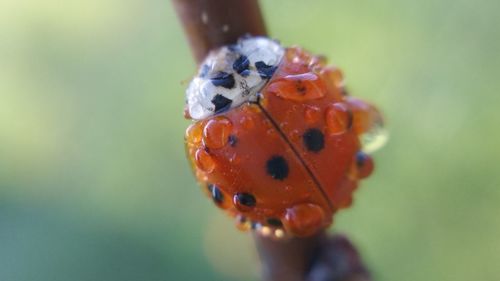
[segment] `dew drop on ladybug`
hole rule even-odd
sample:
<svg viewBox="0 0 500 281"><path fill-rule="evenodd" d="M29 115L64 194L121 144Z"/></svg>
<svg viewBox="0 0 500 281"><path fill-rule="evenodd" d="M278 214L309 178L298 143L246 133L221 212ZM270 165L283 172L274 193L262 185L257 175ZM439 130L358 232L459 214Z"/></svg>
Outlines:
<svg viewBox="0 0 500 281"><path fill-rule="evenodd" d="M319 108L320 107L308 105L310 106L305 106L304 113L304 117L307 123L313 124L318 121L321 117L321 109Z"/></svg>
<svg viewBox="0 0 500 281"><path fill-rule="evenodd" d="M298 47L286 48L276 41L265 37L244 37L234 44L212 51L203 62L198 73L191 82L186 92L186 116L195 121L186 131L186 150L198 181L202 184L205 193L216 205L235 218L237 228L244 231L252 230L263 236L278 238L312 235L331 225L335 212L351 205L359 181L372 173L374 165L371 153L388 139L383 126L383 119L376 107L362 100L345 95L345 81L339 68L327 66L325 57L314 55Z"/></svg>
<svg viewBox="0 0 500 281"><path fill-rule="evenodd" d="M342 103L336 103L329 106L326 110L325 116L327 129L328 133L334 135L341 134L345 132L350 128L352 121L352 115L346 105Z"/></svg>
<svg viewBox="0 0 500 281"><path fill-rule="evenodd" d="M191 124L186 131L186 141L190 143L195 145L200 143L202 139L202 135L203 131L202 124L201 122L196 122L198 123Z"/></svg>
<svg viewBox="0 0 500 281"><path fill-rule="evenodd" d="M212 157L206 149L201 148L196 151L195 156L196 163L198 168L203 171L207 173L211 173L215 168L216 165L214 159L213 161Z"/></svg>
<svg viewBox="0 0 500 281"><path fill-rule="evenodd" d="M211 149L216 149L224 147L230 140L231 136L231 132L232 126L231 122L227 118L221 117L215 118L207 122L203 130L203 142L205 146ZM233 138L233 142L235 141Z"/></svg>
<svg viewBox="0 0 500 281"><path fill-rule="evenodd" d="M367 153L372 153L384 146L388 139L388 133L384 126L383 118L381 114L374 105L365 102L359 99L353 98L348 98L347 100L353 114L354 124L355 129L360 136L360 140L362 144L363 151Z"/></svg>

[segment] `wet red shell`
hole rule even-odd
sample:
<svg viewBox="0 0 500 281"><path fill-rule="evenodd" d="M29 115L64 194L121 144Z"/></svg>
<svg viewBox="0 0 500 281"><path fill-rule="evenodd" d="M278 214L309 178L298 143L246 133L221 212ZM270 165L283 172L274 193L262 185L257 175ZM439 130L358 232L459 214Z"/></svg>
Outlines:
<svg viewBox="0 0 500 281"><path fill-rule="evenodd" d="M204 192L213 199L216 205L236 217L240 229L257 229L261 234L281 237L285 235L300 236L311 235L331 224L333 215L338 210L352 205L352 192L357 188L359 179L369 176L374 167L371 157L361 152L359 136L369 130L374 118L381 118L375 107L358 99L345 96L342 75L338 69L326 66L324 58L314 56L299 48L288 48L280 65L271 79L263 90L258 103L247 103L220 114L194 123L187 129L186 136L187 153L197 178Z"/></svg>

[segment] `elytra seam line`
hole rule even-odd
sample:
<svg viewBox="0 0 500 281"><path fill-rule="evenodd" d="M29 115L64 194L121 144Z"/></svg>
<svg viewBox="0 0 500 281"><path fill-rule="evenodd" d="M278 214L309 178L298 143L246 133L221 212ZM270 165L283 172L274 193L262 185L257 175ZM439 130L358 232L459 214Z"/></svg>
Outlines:
<svg viewBox="0 0 500 281"><path fill-rule="evenodd" d="M302 158L297 150L291 142L286 136L280 129L277 123L272 117L261 105L258 101L257 102L253 102L261 109L264 114L270 121L273 126L278 132L284 140L291 148L293 152L299 160L316 185L327 202L331 210L332 209L333 211L333 207L326 193L323 189L319 181L314 175L311 170L306 163Z"/></svg>

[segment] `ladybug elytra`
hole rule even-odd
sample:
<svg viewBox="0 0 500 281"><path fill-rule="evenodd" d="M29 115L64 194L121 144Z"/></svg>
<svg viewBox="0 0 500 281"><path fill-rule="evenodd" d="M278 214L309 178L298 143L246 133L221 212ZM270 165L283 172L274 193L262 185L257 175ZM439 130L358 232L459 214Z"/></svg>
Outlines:
<svg viewBox="0 0 500 281"><path fill-rule="evenodd" d="M352 205L352 192L358 187L358 180L370 175L374 166L372 158L363 149L362 141L373 137L374 130L380 130L382 123L381 115L373 105L346 95L342 73L335 67L327 66L323 57L313 55L298 47L285 48L275 41L264 37L247 37L239 40L237 44L223 47L210 53L202 64L198 73L187 89L186 116L196 121L186 131L186 149L196 177L201 184L203 190L217 206L236 218L237 226L241 229L253 229L262 234L276 237L293 236L309 236L330 225L335 211Z"/></svg>

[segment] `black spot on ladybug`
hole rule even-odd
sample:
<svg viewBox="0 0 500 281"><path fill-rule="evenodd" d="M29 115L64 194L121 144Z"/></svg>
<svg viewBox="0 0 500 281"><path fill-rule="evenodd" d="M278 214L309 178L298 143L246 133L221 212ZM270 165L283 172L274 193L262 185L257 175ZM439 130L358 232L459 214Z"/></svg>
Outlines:
<svg viewBox="0 0 500 281"><path fill-rule="evenodd" d="M235 83L234 76L225 72L220 72L215 75L215 76L211 78L211 81L214 86L221 86L228 89L232 89L235 85Z"/></svg>
<svg viewBox="0 0 500 281"><path fill-rule="evenodd" d="M286 178L287 177L289 172L289 168L286 160L281 156L273 156L267 161L266 166L266 170L269 175L273 178L278 180L282 180Z"/></svg>
<svg viewBox="0 0 500 281"><path fill-rule="evenodd" d="M224 198L224 196L220 190L217 186L213 184L210 184L207 186L211 194L213 200L216 204L220 204L223 202Z"/></svg>
<svg viewBox="0 0 500 281"><path fill-rule="evenodd" d="M208 73L210 69L211 68L207 65L206 64L202 65L200 72L199 77L204 78L205 78Z"/></svg>
<svg viewBox="0 0 500 281"><path fill-rule="evenodd" d="M324 136L320 129L314 128L310 128L312 129L308 129L303 135L303 138L304 144L308 150L314 152L318 152L324 148Z"/></svg>
<svg viewBox="0 0 500 281"><path fill-rule="evenodd" d="M283 226L282 225L282 223L280 219L276 218L269 218L268 217L267 222L270 226L279 227Z"/></svg>
<svg viewBox="0 0 500 281"><path fill-rule="evenodd" d="M238 141L237 137L234 135L230 135L228 138L228 143L229 143L231 147L235 147Z"/></svg>
<svg viewBox="0 0 500 281"><path fill-rule="evenodd" d="M276 71L277 67L275 66L265 64L263 61L259 61L255 63L256 68L262 79L267 79L271 78L275 71Z"/></svg>
<svg viewBox="0 0 500 281"><path fill-rule="evenodd" d="M363 167L365 164L368 157L364 152L360 151L356 153L356 165L359 167Z"/></svg>
<svg viewBox="0 0 500 281"><path fill-rule="evenodd" d="M244 206L250 207L254 207L256 204L256 200L254 196L248 193L237 193L234 198L235 201Z"/></svg>
<svg viewBox="0 0 500 281"><path fill-rule="evenodd" d="M250 74L249 67L250 63L247 57L243 55L241 55L233 64L233 70L234 70L239 74L244 77L248 76Z"/></svg>
<svg viewBox="0 0 500 281"><path fill-rule="evenodd" d="M218 94L210 101L214 104L215 108L215 113L219 113L228 109L229 109L232 103L232 100L225 97L222 95Z"/></svg>

